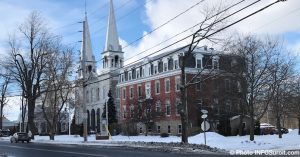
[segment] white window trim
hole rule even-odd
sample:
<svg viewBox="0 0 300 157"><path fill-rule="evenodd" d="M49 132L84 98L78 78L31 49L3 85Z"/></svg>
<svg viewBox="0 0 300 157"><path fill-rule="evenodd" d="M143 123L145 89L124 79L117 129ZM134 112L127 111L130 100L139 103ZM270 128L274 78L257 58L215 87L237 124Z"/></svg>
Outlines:
<svg viewBox="0 0 300 157"><path fill-rule="evenodd" d="M138 99L141 95L142 96L142 85L140 84L138 85L137 86L137 93ZM139 86L141 90L141 94L140 96L139 93Z"/></svg>
<svg viewBox="0 0 300 157"><path fill-rule="evenodd" d="M130 86L129 91L129 95L130 99L133 99L134 97L134 90L133 86ZM131 89L132 89L132 90L131 91Z"/></svg>
<svg viewBox="0 0 300 157"><path fill-rule="evenodd" d="M171 83L169 78L167 78L164 80L165 86L165 93L170 93L171 89L171 85L170 87ZM167 91L167 82L166 84L167 80L169 83L169 91Z"/></svg>
<svg viewBox="0 0 300 157"><path fill-rule="evenodd" d="M160 82L160 80L156 80L155 83L155 94L158 95L160 94L161 87ZM157 83L159 83L159 91L157 93Z"/></svg>
<svg viewBox="0 0 300 157"><path fill-rule="evenodd" d="M171 111L171 104L169 100L168 101L167 100L165 104L166 114L165 112L166 116L170 117L172 113ZM170 114L168 116L167 111L167 106L169 106L170 108Z"/></svg>
<svg viewBox="0 0 300 157"><path fill-rule="evenodd" d="M125 100L126 100L126 88L122 88L122 99Z"/></svg>
<svg viewBox="0 0 300 157"><path fill-rule="evenodd" d="M176 92L180 91L181 79L180 80L181 77L180 76L176 76L175 79L175 91L178 91ZM179 89L177 89L177 83L179 83ZM178 81L180 82L177 82L177 80L178 78L179 80Z"/></svg>

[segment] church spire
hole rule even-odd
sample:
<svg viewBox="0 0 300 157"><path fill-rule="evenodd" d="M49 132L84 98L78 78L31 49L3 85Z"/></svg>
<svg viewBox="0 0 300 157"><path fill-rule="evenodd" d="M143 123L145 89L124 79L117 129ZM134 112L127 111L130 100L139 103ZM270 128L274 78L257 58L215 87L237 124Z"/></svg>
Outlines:
<svg viewBox="0 0 300 157"><path fill-rule="evenodd" d="M81 55L80 61L83 63L83 62L85 63L80 65L82 66L86 66L81 68L87 73L91 72L95 73L96 71L95 58L93 54L91 42L89 29L87 17L87 15L85 12L85 18L83 22L83 33L81 49L80 53Z"/></svg>
<svg viewBox="0 0 300 157"><path fill-rule="evenodd" d="M122 50L122 49L119 43L117 28L116 23L114 12L114 9L112 0L110 0L110 5L108 21L106 36L106 40L104 50L104 52L111 51L117 51L121 52Z"/></svg>

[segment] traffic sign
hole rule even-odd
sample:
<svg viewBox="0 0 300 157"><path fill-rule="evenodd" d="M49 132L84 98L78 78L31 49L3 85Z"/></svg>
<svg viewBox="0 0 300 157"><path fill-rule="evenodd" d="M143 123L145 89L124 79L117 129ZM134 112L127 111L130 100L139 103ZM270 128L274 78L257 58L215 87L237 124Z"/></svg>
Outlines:
<svg viewBox="0 0 300 157"><path fill-rule="evenodd" d="M201 124L201 129L204 131L208 131L210 129L210 125L209 122L205 121L204 120Z"/></svg>
<svg viewBox="0 0 300 157"><path fill-rule="evenodd" d="M207 114L208 112L208 111L203 109L200 111L204 114Z"/></svg>
<svg viewBox="0 0 300 157"><path fill-rule="evenodd" d="M204 114L200 117L204 119L207 118L207 114Z"/></svg>

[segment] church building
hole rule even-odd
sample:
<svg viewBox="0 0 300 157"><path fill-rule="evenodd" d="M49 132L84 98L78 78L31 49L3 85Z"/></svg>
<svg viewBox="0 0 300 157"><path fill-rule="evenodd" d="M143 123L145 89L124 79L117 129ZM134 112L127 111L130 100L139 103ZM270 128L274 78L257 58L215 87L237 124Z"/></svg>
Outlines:
<svg viewBox="0 0 300 157"><path fill-rule="evenodd" d="M87 116L87 126L88 132L101 132L101 130L105 130L104 126L101 123L102 119L101 117L103 110L103 108L108 99L108 93L110 89L115 99L116 95L116 88L115 88L118 81L119 68L123 66L124 56L124 52L122 52L122 48L119 43L119 39L117 29L114 12L113 2L110 0L110 5L105 44L103 52L101 53L102 57L101 60L103 67L99 73L97 73L96 60L92 48L87 15L86 14L83 23L83 36L80 54L80 64L78 67L78 74L77 79L80 86L76 90L75 95L77 103L77 107L75 115L76 123L81 124L85 115ZM114 104L120 104L116 99ZM118 105L116 105L116 109L118 110ZM84 87L83 89L82 84Z"/></svg>

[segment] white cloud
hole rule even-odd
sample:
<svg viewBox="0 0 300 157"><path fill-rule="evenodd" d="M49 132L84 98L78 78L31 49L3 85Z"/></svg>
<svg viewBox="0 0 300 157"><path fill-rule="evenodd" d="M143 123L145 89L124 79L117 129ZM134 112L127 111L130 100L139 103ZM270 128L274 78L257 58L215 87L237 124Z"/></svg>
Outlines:
<svg viewBox="0 0 300 157"><path fill-rule="evenodd" d="M227 33L222 33L220 34L226 37L231 31L239 30L237 32L262 34L279 35L288 32L299 31L300 23L298 17L300 10L300 1L289 1L285 2L281 2L257 14L250 18L245 20L231 28ZM137 56L137 54L152 47L160 42L165 40L186 29L202 21L202 10L206 7L212 6L211 1L202 3L163 27L145 37L136 45L131 45L124 49L126 58L132 57L135 59L143 57L144 55ZM191 0L187 1L177 0L162 0L160 1L156 0L146 4L146 19L143 19L145 23L149 26L151 30L158 27L171 18L182 12L194 4L195 4L200 0ZM250 9L248 9L230 19L227 23L230 23L274 1L275 0L266 0L256 4ZM198 28L187 32L159 46L159 48L153 49L143 54L150 54L161 48L186 36L190 34ZM186 40L176 45L177 47L188 44L191 40ZM243 5L239 5L236 9L251 3L254 1L246 1ZM121 40L121 44L125 47L128 43L126 41ZM226 2L221 0L220 0L212 2L222 4ZM237 1L231 1L227 6ZM200 45L207 44L205 41L204 43L200 43ZM133 60L131 58L127 63Z"/></svg>

